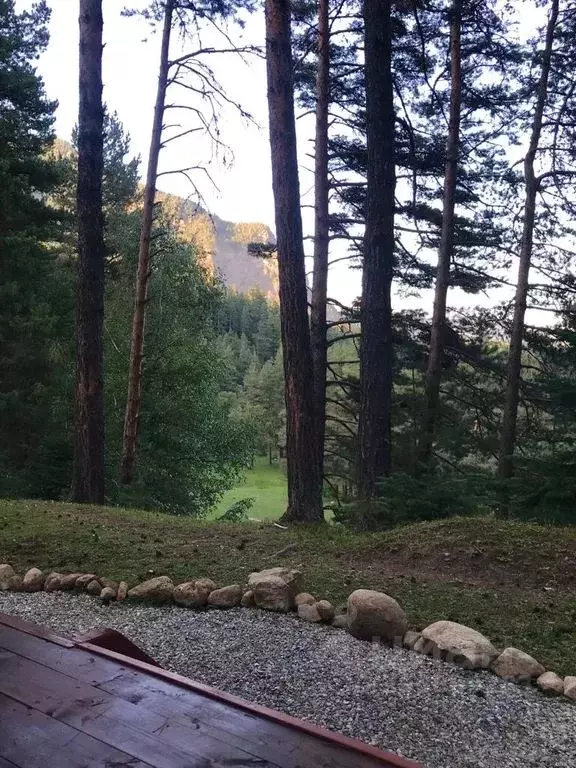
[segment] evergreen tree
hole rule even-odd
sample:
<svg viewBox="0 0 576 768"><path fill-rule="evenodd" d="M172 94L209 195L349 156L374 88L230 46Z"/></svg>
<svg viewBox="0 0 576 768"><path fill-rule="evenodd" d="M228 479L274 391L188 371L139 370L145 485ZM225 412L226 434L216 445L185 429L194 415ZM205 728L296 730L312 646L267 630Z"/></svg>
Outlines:
<svg viewBox="0 0 576 768"><path fill-rule="evenodd" d="M102 51L103 20L101 0L80 0L79 24L80 28L78 154L77 207L78 249L75 334L76 338L76 362L74 458L71 497L76 502L104 503L105 494L104 417L103 406L103 332L105 265L104 224L102 203L103 153Z"/></svg>
<svg viewBox="0 0 576 768"><path fill-rule="evenodd" d="M293 522L317 522L323 520L322 495L321 447L317 430L314 404L309 395L309 387L314 378L307 307L307 299L295 124L290 3L286 0L266 0L266 42L269 122L280 288L281 327L285 376L287 470L288 474L288 508L283 519Z"/></svg>
<svg viewBox="0 0 576 768"><path fill-rule="evenodd" d="M14 0L0 0L0 91L2 102L0 114L0 424L0 493L13 495L54 494L63 491L59 469L69 450L64 446L64 457L55 436L60 433L61 426L56 415L58 399L53 388L66 382L66 372L62 365L62 356L72 331L70 320L70 273L56 259L55 246L59 236L61 213L48 205L48 199L59 180L59 166L46 157L53 138L52 129L56 104L47 100L42 80L36 72L34 62L47 45L49 10L43 1L28 11L16 14Z"/></svg>

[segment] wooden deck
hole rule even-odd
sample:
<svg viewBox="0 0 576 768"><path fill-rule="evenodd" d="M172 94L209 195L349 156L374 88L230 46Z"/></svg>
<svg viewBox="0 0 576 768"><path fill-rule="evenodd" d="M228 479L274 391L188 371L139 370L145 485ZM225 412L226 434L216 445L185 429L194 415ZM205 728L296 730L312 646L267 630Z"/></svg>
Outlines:
<svg viewBox="0 0 576 768"><path fill-rule="evenodd" d="M0 768L109 768L153 766L159 768L420 768L416 764L288 716L246 702L162 669L119 633L95 634L73 641L59 637L46 630L0 613Z"/></svg>

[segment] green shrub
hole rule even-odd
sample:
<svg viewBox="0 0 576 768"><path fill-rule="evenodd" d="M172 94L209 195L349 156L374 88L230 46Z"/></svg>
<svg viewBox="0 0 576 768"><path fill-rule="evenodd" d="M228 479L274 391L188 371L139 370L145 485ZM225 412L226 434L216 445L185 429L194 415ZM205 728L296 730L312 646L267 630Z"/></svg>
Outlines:
<svg viewBox="0 0 576 768"><path fill-rule="evenodd" d="M218 521L231 522L241 522L247 519L247 515L256 500L253 498L249 497L247 498L241 499L230 506L221 516L217 518Z"/></svg>
<svg viewBox="0 0 576 768"><path fill-rule="evenodd" d="M480 513L487 503L487 477L474 475L430 474L416 478L405 473L397 473L381 481L379 488L381 494L378 499L368 502L354 502L343 505L334 512L335 521L354 528L364 530L378 530L391 528L399 524L427 520L441 519L456 516L468 516Z"/></svg>

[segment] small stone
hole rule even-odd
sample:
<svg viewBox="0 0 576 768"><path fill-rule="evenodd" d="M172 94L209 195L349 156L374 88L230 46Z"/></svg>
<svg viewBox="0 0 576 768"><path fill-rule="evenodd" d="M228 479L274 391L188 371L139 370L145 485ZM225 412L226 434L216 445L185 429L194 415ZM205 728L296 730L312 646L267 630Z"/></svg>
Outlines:
<svg viewBox="0 0 576 768"><path fill-rule="evenodd" d="M26 573L23 580L23 590L29 592L34 592L42 590L44 585L45 577L41 570L37 568L31 568Z"/></svg>
<svg viewBox="0 0 576 768"><path fill-rule="evenodd" d="M337 614L332 621L332 627L339 629L348 629L348 619L346 614Z"/></svg>
<svg viewBox="0 0 576 768"><path fill-rule="evenodd" d="M236 584L217 589L211 592L208 599L208 604L212 606L225 609L239 606L241 602L243 592L241 586Z"/></svg>
<svg viewBox="0 0 576 768"><path fill-rule="evenodd" d="M512 647L508 647L494 661L491 666L492 671L500 677L506 679L516 682L521 682L540 677L546 670L537 660L520 650Z"/></svg>
<svg viewBox="0 0 576 768"><path fill-rule="evenodd" d="M119 582L105 577L101 577L98 579L103 588L108 587L114 590L115 593L117 593L119 585Z"/></svg>
<svg viewBox="0 0 576 768"><path fill-rule="evenodd" d="M85 590L90 582L98 579L97 574L83 574L77 578L75 584L75 589L81 590Z"/></svg>
<svg viewBox="0 0 576 768"><path fill-rule="evenodd" d="M500 655L489 639L477 631L466 626L452 621L438 621L425 628L422 633L422 645L419 640L414 649L448 661L468 669L487 668Z"/></svg>
<svg viewBox="0 0 576 768"><path fill-rule="evenodd" d="M564 694L564 683L561 677L554 672L548 671L538 677L536 683L543 691L556 693L560 694Z"/></svg>
<svg viewBox="0 0 576 768"><path fill-rule="evenodd" d="M116 599L116 592L113 588L109 587L105 587L101 590L100 597L101 601L105 604L107 604Z"/></svg>
<svg viewBox="0 0 576 768"><path fill-rule="evenodd" d="M254 592L251 590L247 590L243 595L241 601L241 607L254 607L255 605L254 596Z"/></svg>
<svg viewBox="0 0 576 768"><path fill-rule="evenodd" d="M132 588L128 593L128 597L132 599L143 599L158 602L167 602L171 601L174 589L174 585L171 579L166 576L159 576L146 581Z"/></svg>
<svg viewBox="0 0 576 768"><path fill-rule="evenodd" d="M297 610L299 618L309 622L318 623L322 621L320 614L317 608L317 604L311 605L305 603L299 605Z"/></svg>
<svg viewBox="0 0 576 768"><path fill-rule="evenodd" d="M315 597L309 593L301 592L303 593L298 593L294 599L294 603L296 607L303 604L313 605L317 602Z"/></svg>
<svg viewBox="0 0 576 768"><path fill-rule="evenodd" d="M128 585L125 581L121 581L119 585L116 597L117 601L121 602L125 600L127 596L128 590Z"/></svg>
<svg viewBox="0 0 576 768"><path fill-rule="evenodd" d="M8 564L0 564L0 591L7 591L10 587L11 579L16 575L14 570L12 566Z"/></svg>
<svg viewBox="0 0 576 768"><path fill-rule="evenodd" d="M329 601L325 600L321 600L316 603L316 609L321 618L325 622L331 622L335 614L335 610L333 605Z"/></svg>
<svg viewBox="0 0 576 768"><path fill-rule="evenodd" d="M92 580L87 586L86 589L87 593L94 596L99 596L102 590L100 582L96 580Z"/></svg>
<svg viewBox="0 0 576 768"><path fill-rule="evenodd" d="M46 578L44 585L44 591L49 592L55 591L59 589L60 585L63 575L57 572L51 572Z"/></svg>
<svg viewBox="0 0 576 768"><path fill-rule="evenodd" d="M573 700L576 700L576 676L566 676L564 679L564 695Z"/></svg>
<svg viewBox="0 0 576 768"><path fill-rule="evenodd" d="M350 633L359 639L393 642L398 638L402 638L406 632L407 626L406 614L396 600L384 593L372 590L358 589L348 597L348 624Z"/></svg>
<svg viewBox="0 0 576 768"><path fill-rule="evenodd" d="M412 630L408 630L405 634L402 641L402 646L409 650L414 650L416 643L421 639L421 634L418 632Z"/></svg>
<svg viewBox="0 0 576 768"><path fill-rule="evenodd" d="M71 590L75 588L75 584L78 579L82 574L78 573L74 573L63 576L60 581L59 589L65 591Z"/></svg>

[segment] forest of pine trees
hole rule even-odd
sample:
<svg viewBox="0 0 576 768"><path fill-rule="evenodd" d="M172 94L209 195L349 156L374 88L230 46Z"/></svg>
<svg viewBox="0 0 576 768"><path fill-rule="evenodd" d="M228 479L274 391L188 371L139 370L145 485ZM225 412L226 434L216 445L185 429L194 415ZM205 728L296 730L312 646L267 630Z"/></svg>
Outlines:
<svg viewBox="0 0 576 768"><path fill-rule="evenodd" d="M36 62L48 45L49 1L20 10L15 0L0 2L0 495L144 506L176 514L205 515L259 454L279 461L287 474L288 504L283 522L321 522L329 505L339 523L366 528L390 527L398 522L488 511L508 517L576 523L576 0L544 0L531 4L530 24L519 21L517 0L439 0L416 2L305 0L155 0L140 13L161 38L157 81L138 85L156 95L145 179L119 115L108 110L101 72L106 23L101 0L79 0L79 113L73 136L57 138L53 129L57 104L48 99ZM268 118L276 229L276 245L247 244L251 257L277 260L279 297L234 292L206 264L200 233L186 238L162 192L170 172L184 175L198 201L210 162L159 172L162 149L177 142L186 157L186 142L201 132L217 154L223 143L219 117L224 104L249 121L243 104L226 95L210 63L213 55L266 57ZM313 130L313 232L303 225L298 131ZM329 294L330 266L345 261L362 274L361 294L350 307ZM242 47L239 31L250 13L266 21L260 48ZM202 29L221 32L221 50L202 46Z"/></svg>

